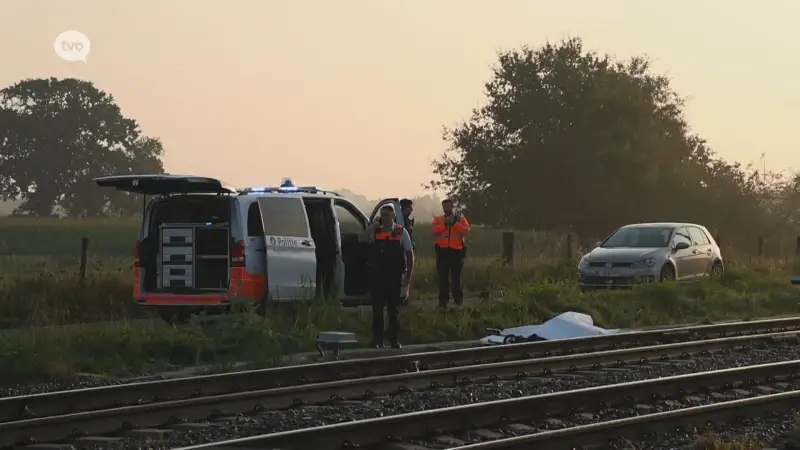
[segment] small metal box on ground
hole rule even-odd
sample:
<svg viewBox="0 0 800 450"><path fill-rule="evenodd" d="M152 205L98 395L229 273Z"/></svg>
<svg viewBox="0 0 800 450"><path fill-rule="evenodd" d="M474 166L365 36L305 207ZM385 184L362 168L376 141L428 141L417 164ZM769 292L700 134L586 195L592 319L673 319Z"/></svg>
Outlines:
<svg viewBox="0 0 800 450"><path fill-rule="evenodd" d="M331 332L320 332L317 338L316 343L317 348L321 356L325 356L327 351L333 351L336 357L338 358L342 349L356 348L358 344L355 333L333 331Z"/></svg>

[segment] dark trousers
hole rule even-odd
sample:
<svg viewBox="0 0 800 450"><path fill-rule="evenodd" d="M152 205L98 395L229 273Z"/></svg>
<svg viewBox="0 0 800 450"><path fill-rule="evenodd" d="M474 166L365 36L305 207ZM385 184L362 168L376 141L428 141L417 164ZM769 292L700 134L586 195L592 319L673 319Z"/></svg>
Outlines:
<svg viewBox="0 0 800 450"><path fill-rule="evenodd" d="M373 283L371 291L373 322L373 344L382 344L384 337L384 309L386 309L388 322L388 326L386 333L390 343L398 343L399 323L398 310L401 300L402 272L396 272L389 273L381 272L377 272L372 275Z"/></svg>
<svg viewBox="0 0 800 450"><path fill-rule="evenodd" d="M459 305L463 302L463 293L461 283L461 275L464 263L465 255L464 250L458 250L447 248L440 248L436 247L436 267L438 276L439 290L439 306L446 306L449 301L450 292L452 289L454 304Z"/></svg>

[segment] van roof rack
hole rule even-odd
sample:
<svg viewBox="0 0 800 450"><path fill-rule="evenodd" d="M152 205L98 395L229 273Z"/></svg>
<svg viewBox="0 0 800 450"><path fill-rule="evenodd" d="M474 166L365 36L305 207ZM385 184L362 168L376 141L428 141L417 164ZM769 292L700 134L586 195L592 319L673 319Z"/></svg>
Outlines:
<svg viewBox="0 0 800 450"><path fill-rule="evenodd" d="M297 193L305 193L329 195L341 197L341 195L336 192L322 189L314 186L290 186L292 187L283 186L281 187L250 187L239 190L239 195L243 195L263 193L284 193L288 194Z"/></svg>

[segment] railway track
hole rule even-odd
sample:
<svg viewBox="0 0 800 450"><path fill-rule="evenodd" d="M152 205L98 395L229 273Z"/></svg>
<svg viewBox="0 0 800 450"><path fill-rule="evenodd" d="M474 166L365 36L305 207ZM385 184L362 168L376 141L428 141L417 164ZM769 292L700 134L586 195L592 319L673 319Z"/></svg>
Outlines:
<svg viewBox="0 0 800 450"><path fill-rule="evenodd" d="M679 426L703 427L710 420L729 419L744 415L771 413L796 408L800 399L800 360L706 372L559 392L534 396L439 409L250 437L202 445L182 447L178 450L217 450L239 448L285 450L313 449L318 450L339 450L349 448L392 450L422 450L452 448L463 450L569 450L598 446L623 436L639 437L658 430L674 430ZM596 422L602 412L615 408L627 417ZM660 407L666 410L642 415L640 410Z"/></svg>
<svg viewBox="0 0 800 450"><path fill-rule="evenodd" d="M609 364L621 368L630 363L643 364L676 357L689 359L692 354L749 346L755 343L797 337L793 330L800 328L800 317L708 325L556 341L550 341L383 357L366 360L351 360L178 379L146 382L0 399L0 447L72 440L78 447L126 436L136 439L163 436L164 430L191 430L205 425L196 421L229 419L239 414L257 414L262 411L311 404L333 403L352 398L366 398L399 391L424 388L434 389L454 384L534 376L556 376L558 372L578 372L582 370L605 370ZM729 336L715 339L702 339L713 336ZM613 350L600 350L619 347L633 347Z"/></svg>

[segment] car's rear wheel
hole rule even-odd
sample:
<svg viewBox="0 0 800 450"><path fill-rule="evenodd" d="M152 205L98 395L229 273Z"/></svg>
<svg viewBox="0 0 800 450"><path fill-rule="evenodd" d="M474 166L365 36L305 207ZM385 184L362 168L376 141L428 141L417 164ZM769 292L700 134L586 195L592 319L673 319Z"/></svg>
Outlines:
<svg viewBox="0 0 800 450"><path fill-rule="evenodd" d="M665 264L661 270L660 277L660 281L665 282L674 281L676 278L675 267L670 264Z"/></svg>
<svg viewBox="0 0 800 450"><path fill-rule="evenodd" d="M721 262L717 261L716 260L712 266L710 273L711 278L720 278L724 273L724 268Z"/></svg>

